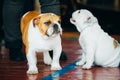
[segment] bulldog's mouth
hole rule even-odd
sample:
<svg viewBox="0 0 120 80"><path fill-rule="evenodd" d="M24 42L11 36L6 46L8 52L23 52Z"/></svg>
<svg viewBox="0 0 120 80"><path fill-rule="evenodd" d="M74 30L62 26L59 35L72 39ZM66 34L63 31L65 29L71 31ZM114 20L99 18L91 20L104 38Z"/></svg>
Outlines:
<svg viewBox="0 0 120 80"><path fill-rule="evenodd" d="M60 32L60 30L55 31L57 30L55 30L54 29L53 34L59 34Z"/></svg>
<svg viewBox="0 0 120 80"><path fill-rule="evenodd" d="M52 34L51 35L51 36L54 35L60 34L60 30L59 29L57 30L54 29Z"/></svg>
<svg viewBox="0 0 120 80"><path fill-rule="evenodd" d="M51 33L53 34L47 34L48 37L55 36L58 34L60 34L60 31L55 31L55 30Z"/></svg>
<svg viewBox="0 0 120 80"><path fill-rule="evenodd" d="M50 37L50 36L54 36L61 33L61 30L60 30L58 25L56 24L54 24L53 27L49 28L47 32L47 36Z"/></svg>
<svg viewBox="0 0 120 80"><path fill-rule="evenodd" d="M57 24L54 24L53 26L54 32L53 30L53 34L57 34L61 32L60 31L59 28Z"/></svg>

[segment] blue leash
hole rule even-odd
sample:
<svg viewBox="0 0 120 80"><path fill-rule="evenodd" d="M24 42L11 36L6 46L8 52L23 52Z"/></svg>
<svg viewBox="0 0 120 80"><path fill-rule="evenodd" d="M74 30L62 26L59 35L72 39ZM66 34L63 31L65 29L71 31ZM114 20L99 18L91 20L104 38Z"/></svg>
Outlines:
<svg viewBox="0 0 120 80"><path fill-rule="evenodd" d="M54 80L54 79L63 75L73 69L77 67L77 65L75 64L77 61L74 62L62 68L62 70L58 70L53 73L52 73L47 76L43 78L41 79L43 80Z"/></svg>

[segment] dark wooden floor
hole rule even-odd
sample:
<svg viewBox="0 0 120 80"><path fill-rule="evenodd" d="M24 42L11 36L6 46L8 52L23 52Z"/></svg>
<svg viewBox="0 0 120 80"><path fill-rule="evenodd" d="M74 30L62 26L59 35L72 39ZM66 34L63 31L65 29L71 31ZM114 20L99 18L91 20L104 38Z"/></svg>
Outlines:
<svg viewBox="0 0 120 80"><path fill-rule="evenodd" d="M37 54L38 60L38 62L39 74L33 75L28 75L26 74L27 68L27 61L20 62L10 61L9 58L8 54L9 54L8 50L4 46L1 46L0 55L0 80L120 80L120 68L111 68L93 67L92 69L88 70L82 70L80 66L75 66L74 64L77 59L78 61L81 51L81 49L79 45L77 40L78 36L78 34L74 33L70 33L72 34L64 34L62 42L63 47L63 51L67 54L68 58L68 60L66 61L60 61L60 63L63 68L63 70L56 72L57 71L52 71L50 70L50 66L48 66L43 63L42 54ZM119 38L115 36L117 39Z"/></svg>

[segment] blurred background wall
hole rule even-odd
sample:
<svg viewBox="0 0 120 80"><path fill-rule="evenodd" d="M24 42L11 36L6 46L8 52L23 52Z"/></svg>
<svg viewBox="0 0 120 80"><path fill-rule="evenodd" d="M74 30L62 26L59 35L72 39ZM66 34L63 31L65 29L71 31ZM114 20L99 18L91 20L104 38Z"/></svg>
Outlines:
<svg viewBox="0 0 120 80"><path fill-rule="evenodd" d="M120 34L120 0L60 0L61 2L61 10L62 22L63 30L66 31L77 31L75 27L69 22L70 17L71 19L72 12L78 9L87 9L91 11L94 15L95 16L98 18L99 23L104 31L109 33L110 34Z"/></svg>

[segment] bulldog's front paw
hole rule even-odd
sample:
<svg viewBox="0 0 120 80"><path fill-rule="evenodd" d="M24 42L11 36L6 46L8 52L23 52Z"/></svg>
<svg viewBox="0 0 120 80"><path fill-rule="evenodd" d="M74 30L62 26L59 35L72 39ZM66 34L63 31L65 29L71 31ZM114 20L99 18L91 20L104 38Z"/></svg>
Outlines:
<svg viewBox="0 0 120 80"><path fill-rule="evenodd" d="M55 63L51 65L51 70L61 70L62 69L60 65L57 63Z"/></svg>
<svg viewBox="0 0 120 80"><path fill-rule="evenodd" d="M27 72L27 74L37 74L38 72L38 70L36 66L33 67L32 65L31 68L30 66Z"/></svg>
<svg viewBox="0 0 120 80"><path fill-rule="evenodd" d="M90 69L92 66L90 64L86 64L81 67L84 69Z"/></svg>
<svg viewBox="0 0 120 80"><path fill-rule="evenodd" d="M51 65L52 61L52 59L50 58L45 58L44 61L45 64L50 65Z"/></svg>
<svg viewBox="0 0 120 80"><path fill-rule="evenodd" d="M81 61L76 62L76 65L80 66L85 64L84 63L84 62L80 60Z"/></svg>

